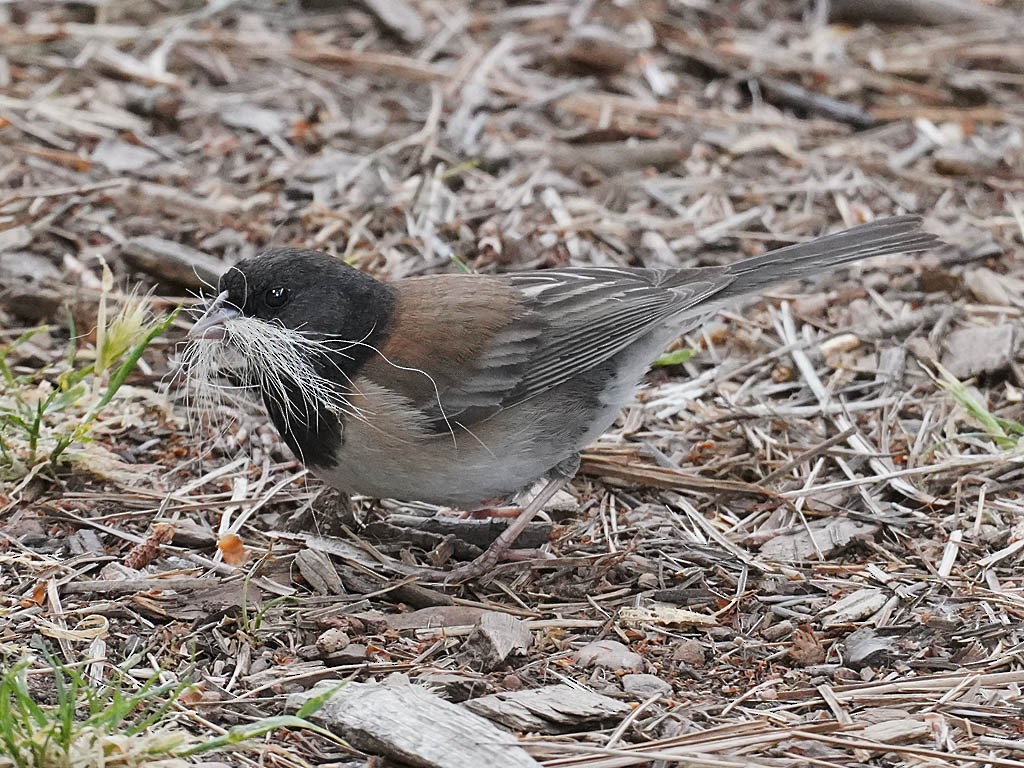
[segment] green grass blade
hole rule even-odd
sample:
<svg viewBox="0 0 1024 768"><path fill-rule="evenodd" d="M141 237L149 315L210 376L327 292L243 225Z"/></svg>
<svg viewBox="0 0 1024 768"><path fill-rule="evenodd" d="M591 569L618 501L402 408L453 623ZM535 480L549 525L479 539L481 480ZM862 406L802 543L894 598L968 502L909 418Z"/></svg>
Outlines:
<svg viewBox="0 0 1024 768"><path fill-rule="evenodd" d="M307 730L328 738L335 742L339 741L338 737L329 731L297 716L285 715L265 718L253 723L236 726L230 729L227 734L197 744L193 744L176 751L177 757L187 757L205 753L217 749L221 749L238 744L247 740L260 737L271 732L282 728Z"/></svg>

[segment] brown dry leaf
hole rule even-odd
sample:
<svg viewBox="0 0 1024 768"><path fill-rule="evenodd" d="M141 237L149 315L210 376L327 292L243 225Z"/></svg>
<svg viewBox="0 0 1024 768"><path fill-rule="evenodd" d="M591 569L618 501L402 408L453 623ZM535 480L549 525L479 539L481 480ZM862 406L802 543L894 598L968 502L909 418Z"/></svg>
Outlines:
<svg viewBox="0 0 1024 768"><path fill-rule="evenodd" d="M47 585L45 581L39 581L33 588L30 594L23 598L20 602L21 607L28 608L34 605L41 606L45 603L47 590Z"/></svg>
<svg viewBox="0 0 1024 768"><path fill-rule="evenodd" d="M244 563L250 558L251 554L237 534L230 533L223 536L218 540L217 547L221 552L226 563L230 565L238 566Z"/></svg>
<svg viewBox="0 0 1024 768"><path fill-rule="evenodd" d="M802 666L809 666L819 664L825 660L826 654L824 647L812 628L809 624L804 624L795 628L792 634L789 656L793 663Z"/></svg>
<svg viewBox="0 0 1024 768"><path fill-rule="evenodd" d="M128 568L135 570L140 570L148 565L157 555L161 546L170 542L174 535L174 527L168 523L158 523L153 526L152 531L146 539L132 548L124 558L123 565Z"/></svg>

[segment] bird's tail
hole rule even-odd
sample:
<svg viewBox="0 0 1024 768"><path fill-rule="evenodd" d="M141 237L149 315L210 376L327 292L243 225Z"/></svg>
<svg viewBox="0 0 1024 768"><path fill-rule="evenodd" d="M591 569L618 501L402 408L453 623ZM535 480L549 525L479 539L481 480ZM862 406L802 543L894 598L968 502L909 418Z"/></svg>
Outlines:
<svg viewBox="0 0 1024 768"><path fill-rule="evenodd" d="M806 242L788 246L729 265L726 273L735 279L718 296L727 299L758 292L773 285L813 275L843 264L875 256L922 251L943 244L938 237L920 229L921 217L913 215L903 215L879 220Z"/></svg>

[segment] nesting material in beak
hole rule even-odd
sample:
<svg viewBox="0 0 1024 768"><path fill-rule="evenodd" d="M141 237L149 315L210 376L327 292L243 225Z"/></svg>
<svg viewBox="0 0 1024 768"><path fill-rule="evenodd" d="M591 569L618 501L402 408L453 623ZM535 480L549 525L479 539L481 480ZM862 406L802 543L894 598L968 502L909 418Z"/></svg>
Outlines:
<svg viewBox="0 0 1024 768"><path fill-rule="evenodd" d="M187 337L194 340L202 339L215 340L223 340L227 334L226 323L240 316L239 309L227 303L227 291L220 293L203 315L188 332Z"/></svg>

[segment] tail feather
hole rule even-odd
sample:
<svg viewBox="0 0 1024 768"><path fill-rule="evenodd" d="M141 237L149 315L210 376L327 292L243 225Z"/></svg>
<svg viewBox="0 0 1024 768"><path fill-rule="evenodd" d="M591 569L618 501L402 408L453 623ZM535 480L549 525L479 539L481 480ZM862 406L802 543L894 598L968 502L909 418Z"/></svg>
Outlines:
<svg viewBox="0 0 1024 768"><path fill-rule="evenodd" d="M883 219L809 241L788 246L729 265L726 274L734 278L719 296L725 299L758 292L773 285L813 275L843 264L875 256L923 251L943 244L938 237L920 229L921 218L912 214Z"/></svg>

